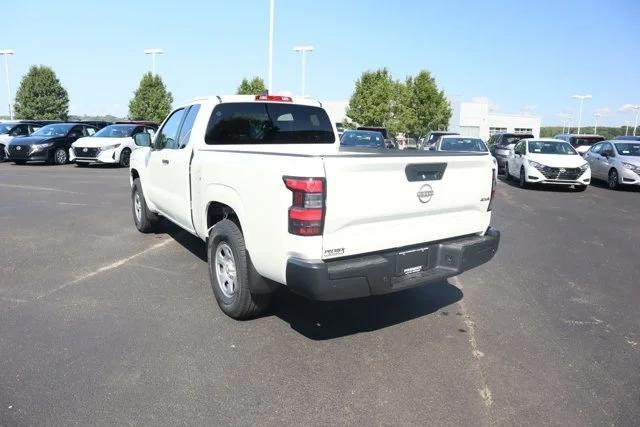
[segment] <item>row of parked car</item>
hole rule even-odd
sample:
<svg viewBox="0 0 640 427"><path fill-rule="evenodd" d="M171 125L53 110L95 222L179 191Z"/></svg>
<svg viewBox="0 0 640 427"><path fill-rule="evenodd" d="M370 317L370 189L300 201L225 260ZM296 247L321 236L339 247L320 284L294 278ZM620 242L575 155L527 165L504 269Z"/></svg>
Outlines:
<svg viewBox="0 0 640 427"><path fill-rule="evenodd" d="M107 122L99 121L67 122L23 120L21 121L7 121L0 123L0 161L9 161L19 164L25 164L30 161L41 161L58 165L74 162L79 166L85 166L94 163L118 164L128 168L131 152L136 148L133 137L135 134L145 132L152 136L157 132L158 125L152 122L140 121Z"/></svg>
<svg viewBox="0 0 640 427"><path fill-rule="evenodd" d="M361 128L345 131L341 137L341 146L360 146L381 148L418 149L426 150L485 153L493 156L498 174L504 174L507 179L516 179L521 187L538 184L570 186L579 191L584 191L593 179L605 181L610 189L615 189L629 185L640 185L640 136L618 136L615 140L607 141L600 135L559 134L551 138L534 138L533 134L501 133L491 136L487 145L480 138L462 136L455 132L435 131L420 139L413 145L405 140L400 144L389 143L383 132L378 128Z"/></svg>
<svg viewBox="0 0 640 427"><path fill-rule="evenodd" d="M640 186L640 136L619 136L612 140L607 140L597 135L560 134L552 138L535 138L531 135L518 135L496 136L495 144L489 141L489 146L498 163L499 171L503 171L507 179L516 178L520 187L524 187L534 184L571 185L578 191L584 191L593 179L606 182L609 188L614 190L624 186Z"/></svg>

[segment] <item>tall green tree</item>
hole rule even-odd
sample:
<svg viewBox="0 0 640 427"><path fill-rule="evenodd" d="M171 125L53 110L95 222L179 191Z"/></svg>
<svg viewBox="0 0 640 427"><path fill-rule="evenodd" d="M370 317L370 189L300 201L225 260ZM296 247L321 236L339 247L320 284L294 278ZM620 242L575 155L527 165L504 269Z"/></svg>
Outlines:
<svg viewBox="0 0 640 427"><path fill-rule="evenodd" d="M354 92L349 101L347 108L346 114L349 119L361 125L374 126L388 126L393 115L393 111L396 106L398 85L394 83L387 69L385 68L372 71L365 71L356 82Z"/></svg>
<svg viewBox="0 0 640 427"><path fill-rule="evenodd" d="M258 95L262 93L267 90L264 82L262 78L258 77L254 77L250 80L244 77L241 83L236 92L236 94L241 95Z"/></svg>
<svg viewBox="0 0 640 427"><path fill-rule="evenodd" d="M173 100L173 96L167 89L161 78L157 75L148 72L142 78L139 86L134 93L134 95L129 104L129 118L132 120L147 120L157 122L161 122L170 113Z"/></svg>
<svg viewBox="0 0 640 427"><path fill-rule="evenodd" d="M407 132L411 135L416 136L422 136L427 134L431 130L443 129L447 127L452 114L450 104L443 91L438 89L435 80L427 70L421 70L416 77L408 77L405 84L407 95L404 101L404 118L403 123Z"/></svg>
<svg viewBox="0 0 640 427"><path fill-rule="evenodd" d="M364 72L356 82L354 93L351 97L347 109L347 118L361 125L378 126L384 126L393 134L402 133L418 137L424 135L430 130L442 128L446 128L451 117L452 112L448 101L443 91L438 89L435 81L428 71L422 70L416 77L409 77L403 82L394 80L386 68Z"/></svg>
<svg viewBox="0 0 640 427"><path fill-rule="evenodd" d="M27 73L22 79L19 87L16 93L15 104L15 118L22 119L61 120L66 120L68 116L69 99L67 92L58 79L54 71L50 68L46 66L32 66Z"/></svg>

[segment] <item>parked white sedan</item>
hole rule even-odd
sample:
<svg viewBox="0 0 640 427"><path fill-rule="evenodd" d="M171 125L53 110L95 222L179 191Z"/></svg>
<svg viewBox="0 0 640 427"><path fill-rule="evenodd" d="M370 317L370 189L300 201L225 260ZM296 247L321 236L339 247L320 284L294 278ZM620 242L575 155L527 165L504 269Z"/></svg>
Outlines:
<svg viewBox="0 0 640 427"><path fill-rule="evenodd" d="M108 163L119 164L124 167L128 167L131 153L137 147L134 142L133 135L144 132L148 133L153 137L157 128L152 125L135 123L117 124L106 126L92 136L79 139L73 143L70 152L70 161L74 161L79 166L84 166L94 163Z"/></svg>
<svg viewBox="0 0 640 427"><path fill-rule="evenodd" d="M526 139L520 141L511 151L507 160L507 179L514 178L519 179L519 185L523 188L533 183L572 186L579 191L584 191L591 181L591 171L589 165L569 143L560 140L550 139Z"/></svg>
<svg viewBox="0 0 640 427"><path fill-rule="evenodd" d="M585 153L584 157L590 165L592 172L593 178L606 181L610 189L616 189L622 185L631 185L640 186L640 142L626 140L615 140L611 141L603 141L593 146Z"/></svg>

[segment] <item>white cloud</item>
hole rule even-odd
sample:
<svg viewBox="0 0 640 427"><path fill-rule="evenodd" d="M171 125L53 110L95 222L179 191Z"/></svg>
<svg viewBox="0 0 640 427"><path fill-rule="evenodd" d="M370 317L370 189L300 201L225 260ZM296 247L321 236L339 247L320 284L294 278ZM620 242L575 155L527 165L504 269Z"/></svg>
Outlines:
<svg viewBox="0 0 640 427"><path fill-rule="evenodd" d="M557 114L556 117L562 120L566 120L574 117L576 115L574 115L572 110L568 110L564 109L563 112Z"/></svg>
<svg viewBox="0 0 640 427"><path fill-rule="evenodd" d="M605 106L605 107L596 108L594 111L594 114L598 114L601 116L605 117L610 115L611 114L611 110L610 108Z"/></svg>
<svg viewBox="0 0 640 427"><path fill-rule="evenodd" d="M634 110L634 105L632 104L623 104L619 109L620 112L629 112Z"/></svg>
<svg viewBox="0 0 640 427"><path fill-rule="evenodd" d="M535 113L537 109L537 105L525 105L521 108L521 112L527 115L531 115Z"/></svg>

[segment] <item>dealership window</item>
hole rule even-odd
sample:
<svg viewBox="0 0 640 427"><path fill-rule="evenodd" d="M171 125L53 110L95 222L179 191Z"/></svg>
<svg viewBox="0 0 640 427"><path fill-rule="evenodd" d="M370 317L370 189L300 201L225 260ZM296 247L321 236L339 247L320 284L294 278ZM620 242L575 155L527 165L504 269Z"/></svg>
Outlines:
<svg viewBox="0 0 640 427"><path fill-rule="evenodd" d="M499 133L503 133L507 132L507 128L497 127L490 127L489 130L489 135L492 136Z"/></svg>
<svg viewBox="0 0 640 427"><path fill-rule="evenodd" d="M514 131L517 134L532 134L532 128L515 128Z"/></svg>

